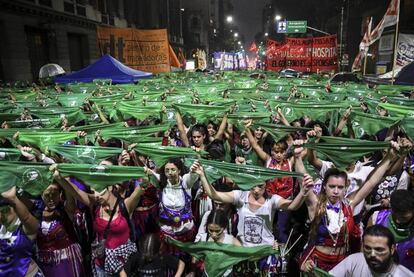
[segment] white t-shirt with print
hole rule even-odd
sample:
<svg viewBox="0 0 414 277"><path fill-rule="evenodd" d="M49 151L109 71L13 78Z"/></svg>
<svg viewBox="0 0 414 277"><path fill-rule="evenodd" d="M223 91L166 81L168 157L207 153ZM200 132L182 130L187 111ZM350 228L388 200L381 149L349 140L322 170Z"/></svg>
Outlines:
<svg viewBox="0 0 414 277"><path fill-rule="evenodd" d="M261 207L256 210L251 209L248 203L249 191L234 190L234 204L237 208L239 217L238 228L238 237L244 246L250 247L248 246L273 245L274 237L272 230L273 223L272 222L274 214L278 207L279 200L283 198L278 195L273 195L270 199L266 199L265 203Z"/></svg>

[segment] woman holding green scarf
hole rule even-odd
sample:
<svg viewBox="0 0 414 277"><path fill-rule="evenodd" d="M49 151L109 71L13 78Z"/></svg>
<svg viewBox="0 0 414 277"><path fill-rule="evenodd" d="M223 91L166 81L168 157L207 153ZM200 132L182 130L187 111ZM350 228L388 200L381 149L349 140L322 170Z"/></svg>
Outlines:
<svg viewBox="0 0 414 277"><path fill-rule="evenodd" d="M320 194L317 197L312 190L309 194L307 204L311 226L309 242L303 254L300 262L302 271L307 272L311 272L315 266L327 271L331 269L344 259L347 255L353 251L359 251L358 247L360 242L360 228L354 223L353 216L353 209L370 194L372 189L379 183L387 170L397 158L397 151L401 149L405 150L411 148L411 142L403 138L399 143L395 142L391 142L391 148L369 178L357 192L352 200L348 202L345 198L345 193L348 183L348 178L346 172L333 168L327 170L324 177ZM297 159L297 164L302 159Z"/></svg>
<svg viewBox="0 0 414 277"><path fill-rule="evenodd" d="M39 222L29 211L23 202L16 196L16 187L13 187L0 195L4 198L0 202L0 220L1 224L0 231L0 261L1 259L0 268L1 276L26 277L43 277L44 275L36 263L33 258L33 253Z"/></svg>

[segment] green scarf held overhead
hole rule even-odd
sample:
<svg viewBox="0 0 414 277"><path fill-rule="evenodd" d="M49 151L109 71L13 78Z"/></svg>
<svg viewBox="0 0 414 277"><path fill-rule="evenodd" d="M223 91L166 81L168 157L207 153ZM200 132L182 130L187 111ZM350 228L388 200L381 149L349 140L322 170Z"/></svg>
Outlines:
<svg viewBox="0 0 414 277"><path fill-rule="evenodd" d="M407 135L413 140L414 140L414 120L411 118L403 118L405 119L401 120L400 125L404 130Z"/></svg>
<svg viewBox="0 0 414 277"><path fill-rule="evenodd" d="M118 166L82 164L58 164L57 167L60 173L64 177L74 177L78 179L84 183L92 187L94 190L99 192L108 187L117 184L127 181L143 177L146 177L143 167L129 166Z"/></svg>
<svg viewBox="0 0 414 277"><path fill-rule="evenodd" d="M25 131L21 131L18 136L17 141L27 143L39 147L43 151L45 151L47 146L59 144L62 144L66 142L77 138L77 132L70 132L54 131L56 132L48 131L31 132Z"/></svg>
<svg viewBox="0 0 414 277"><path fill-rule="evenodd" d="M20 150L13 148L0 148L0 160L3 161L16 161L20 159L21 154Z"/></svg>
<svg viewBox="0 0 414 277"><path fill-rule="evenodd" d="M62 94L57 97L58 100L60 104L62 104L63 107L79 107L83 105L84 99L90 96L90 94L82 93L74 93L72 94Z"/></svg>
<svg viewBox="0 0 414 277"><path fill-rule="evenodd" d="M379 103L378 105L383 108L387 110L391 116L402 117L414 118L414 107L412 106L404 106L396 104L384 103Z"/></svg>
<svg viewBox="0 0 414 277"><path fill-rule="evenodd" d="M120 154L124 150L120 148L108 147L90 146L70 145L49 145L49 151L59 154L72 163L81 164L99 164L103 160Z"/></svg>
<svg viewBox="0 0 414 277"><path fill-rule="evenodd" d="M338 104L333 104L330 102L310 102L308 103L304 101L301 103L281 102L279 103L276 101L271 101L272 106L280 106L284 115L289 122L300 118L306 115L307 116L314 120L321 120L323 121L327 119L331 112L337 112L341 109L345 109L349 106L347 102L342 102Z"/></svg>
<svg viewBox="0 0 414 277"><path fill-rule="evenodd" d="M228 115L228 123L235 125L241 130L243 130L244 126L244 120L246 120L250 119L255 123L260 122L267 123L270 121L271 113L269 112L239 112L232 114Z"/></svg>
<svg viewBox="0 0 414 277"><path fill-rule="evenodd" d="M292 177L302 177L303 174L295 172L282 171L273 169L267 169L263 167L250 165L242 165L224 162L215 161L209 160L199 159L199 161L203 167L207 178L209 182L213 182L218 179L224 176L231 178L235 183L241 190L247 191L257 185L261 184L267 180L278 178L291 176ZM185 161L185 165L189 168L196 159L187 158Z"/></svg>
<svg viewBox="0 0 414 277"><path fill-rule="evenodd" d="M46 118L44 119L23 120L9 121L7 122L10 127L13 128L30 128L28 129L37 128L50 128L59 126L61 121L61 118Z"/></svg>
<svg viewBox="0 0 414 277"><path fill-rule="evenodd" d="M352 111L351 116L353 128L357 136L360 137L366 133L371 135L375 134L382 129L388 128L396 123L401 118L395 117L386 117L378 115L373 114L369 114L355 111Z"/></svg>
<svg viewBox="0 0 414 277"><path fill-rule="evenodd" d="M7 161L9 162L0 162L0 191L3 192L9 190L11 187L16 186L22 189L28 193L35 196L40 194L49 186L53 179L52 172L49 171L49 164L41 163L19 162Z"/></svg>
<svg viewBox="0 0 414 277"><path fill-rule="evenodd" d="M146 156L153 160L158 167L160 167L165 164L169 158L178 157L196 157L203 156L205 157L209 154L205 151L197 152L189 148L185 147L163 146L160 145L156 146L152 144L145 144L139 143L135 148L137 152Z"/></svg>
<svg viewBox="0 0 414 277"><path fill-rule="evenodd" d="M133 105L123 102L121 102L117 105L116 110L118 111L122 114L125 119L130 118L128 117L133 117L140 120L143 120L149 117L157 117L159 118L161 113L161 109L157 109L153 107L150 107Z"/></svg>
<svg viewBox="0 0 414 277"><path fill-rule="evenodd" d="M388 142L382 142L354 139L335 137L329 137L321 136L321 143L316 143L310 142L303 145L306 148L312 149L318 152L327 157L330 161L334 163L339 170L343 170L352 163L356 161L363 156L370 154L376 151L382 150L388 148L391 144Z"/></svg>
<svg viewBox="0 0 414 277"><path fill-rule="evenodd" d="M68 120L68 124L71 125L77 124L81 121L86 119L86 117L82 111L78 108L70 108L62 109L61 111L59 110L54 109L50 110L46 108L45 110L38 110L30 113L35 116L41 119L46 119L51 118L56 120L65 118Z"/></svg>
<svg viewBox="0 0 414 277"><path fill-rule="evenodd" d="M144 140L148 142L148 139L143 137L151 137L155 140L158 138L152 137L156 134L160 132L164 132L170 128L170 124L165 124L161 125L152 125L148 126L130 127L106 128L101 130L100 133L103 139L107 140L111 138L116 138L130 142L134 143L134 142L138 143Z"/></svg>
<svg viewBox="0 0 414 277"><path fill-rule="evenodd" d="M226 244L210 242L199 242L195 243L191 242L185 243L167 237L166 239L168 243L188 253L198 259L204 260L204 269L209 277L221 277L225 273L227 269L245 260L254 261L258 260L263 257L271 255L279 256L279 251L272 248L272 246L261 246L251 247L235 246L230 244Z"/></svg>
<svg viewBox="0 0 414 277"><path fill-rule="evenodd" d="M259 127L263 129L268 133L273 136L273 138L277 141L289 134L292 133L300 131L306 132L310 130L310 128L295 127L282 125L266 123L256 123L252 126L259 129Z"/></svg>
<svg viewBox="0 0 414 277"><path fill-rule="evenodd" d="M182 116L186 116L188 115L194 118L199 122L206 122L217 117L223 116L224 113L230 111L231 107L235 102L231 102L227 105L215 105L189 104L173 104L173 107L178 111L179 111Z"/></svg>

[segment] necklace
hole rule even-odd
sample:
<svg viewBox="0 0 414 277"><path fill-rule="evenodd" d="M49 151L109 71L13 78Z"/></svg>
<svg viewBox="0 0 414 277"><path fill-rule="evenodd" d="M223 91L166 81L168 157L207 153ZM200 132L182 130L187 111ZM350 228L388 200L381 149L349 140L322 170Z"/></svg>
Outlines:
<svg viewBox="0 0 414 277"><path fill-rule="evenodd" d="M324 221L325 221L324 223L329 235L333 242L333 246L335 249L333 249L331 253L332 255L335 254L335 251L338 243L339 236L341 232L342 227L344 222L344 216L342 219L342 225L340 224L341 222L341 214L342 208L341 203L339 209L338 220L337 225L339 228L338 232L334 234L330 231L329 226L329 222L328 213L326 210Z"/></svg>

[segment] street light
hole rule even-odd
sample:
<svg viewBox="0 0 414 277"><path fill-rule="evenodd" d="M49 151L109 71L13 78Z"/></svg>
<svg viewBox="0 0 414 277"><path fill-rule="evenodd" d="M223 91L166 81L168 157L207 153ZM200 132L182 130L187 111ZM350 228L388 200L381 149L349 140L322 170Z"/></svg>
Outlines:
<svg viewBox="0 0 414 277"><path fill-rule="evenodd" d="M229 24L230 23L233 21L233 17L231 16L227 16L226 20Z"/></svg>
<svg viewBox="0 0 414 277"><path fill-rule="evenodd" d="M238 33L236 33L238 32L234 33L234 37L238 37Z"/></svg>
<svg viewBox="0 0 414 277"><path fill-rule="evenodd" d="M267 31L264 35L266 38L268 35Z"/></svg>
<svg viewBox="0 0 414 277"><path fill-rule="evenodd" d="M275 18L276 22L277 21L281 20L282 17L280 15L276 15Z"/></svg>
<svg viewBox="0 0 414 277"><path fill-rule="evenodd" d="M238 45L241 45L241 41L238 41Z"/></svg>

